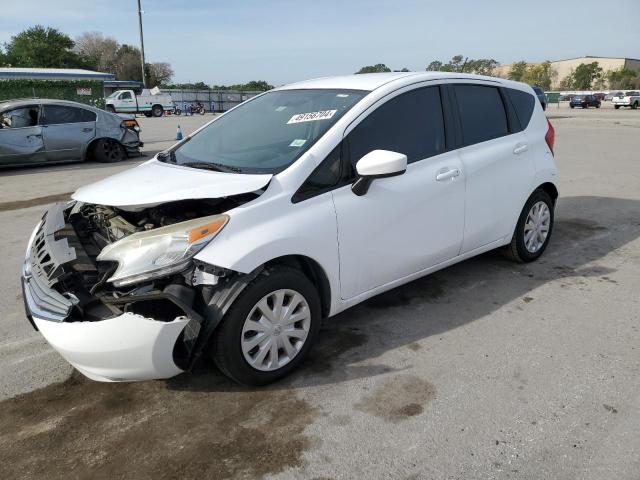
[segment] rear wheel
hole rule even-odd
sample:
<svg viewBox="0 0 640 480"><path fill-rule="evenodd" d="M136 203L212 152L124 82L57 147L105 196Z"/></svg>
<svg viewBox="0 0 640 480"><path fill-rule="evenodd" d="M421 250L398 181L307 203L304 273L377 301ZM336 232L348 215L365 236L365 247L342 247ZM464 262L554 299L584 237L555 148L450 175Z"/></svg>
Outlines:
<svg viewBox="0 0 640 480"><path fill-rule="evenodd" d="M507 255L512 259L519 262L532 262L541 256L548 244L552 234L554 219L554 206L551 198L543 189L538 189L530 196L522 210L511 242L506 249Z"/></svg>
<svg viewBox="0 0 640 480"><path fill-rule="evenodd" d="M152 117L152 113L150 112L146 112L145 110L144 115L145 117L150 118Z"/></svg>
<svg viewBox="0 0 640 480"><path fill-rule="evenodd" d="M94 157L97 161L105 163L111 163L120 161L126 159L126 153L122 145L114 139L100 139L94 144L93 151Z"/></svg>
<svg viewBox="0 0 640 480"><path fill-rule="evenodd" d="M620 107L620 105L614 105L615 110L616 109L619 109Z"/></svg>
<svg viewBox="0 0 640 480"><path fill-rule="evenodd" d="M637 109L638 107L638 103L637 101L633 103L631 107L633 109Z"/></svg>
<svg viewBox="0 0 640 480"><path fill-rule="evenodd" d="M154 105L152 108L152 115L155 117L161 117L163 113L163 109L161 105Z"/></svg>
<svg viewBox="0 0 640 480"><path fill-rule="evenodd" d="M299 270L285 266L269 268L259 275L246 287L230 308L214 335L211 354L215 363L224 374L239 383L246 385L264 385L278 380L296 368L307 354L317 335L320 326L321 316L319 295L311 281Z"/></svg>

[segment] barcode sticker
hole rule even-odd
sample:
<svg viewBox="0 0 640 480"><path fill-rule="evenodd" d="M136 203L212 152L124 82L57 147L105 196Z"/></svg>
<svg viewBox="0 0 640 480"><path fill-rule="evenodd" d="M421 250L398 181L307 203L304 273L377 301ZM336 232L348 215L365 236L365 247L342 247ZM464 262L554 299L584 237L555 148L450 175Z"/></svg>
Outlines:
<svg viewBox="0 0 640 480"><path fill-rule="evenodd" d="M338 111L336 110L328 110L324 111L311 112L298 114L291 117L287 124L293 124L305 122L322 120L329 119Z"/></svg>

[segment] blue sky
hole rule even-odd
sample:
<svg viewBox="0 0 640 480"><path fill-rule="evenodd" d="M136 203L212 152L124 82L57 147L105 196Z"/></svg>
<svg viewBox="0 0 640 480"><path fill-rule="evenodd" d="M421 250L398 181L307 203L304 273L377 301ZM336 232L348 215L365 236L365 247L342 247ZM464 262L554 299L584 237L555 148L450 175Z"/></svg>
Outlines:
<svg viewBox="0 0 640 480"><path fill-rule="evenodd" d="M585 0L449 0L441 1L395 0L343 1L329 0L211 0L143 0L146 56L148 61L167 61L174 67L176 82L201 81L211 84L241 83L254 79L264 79L275 85L318 76L353 73L362 65L384 63L392 68L422 70L433 59L447 60L458 53L474 58L491 57L504 64L519 60L539 61L587 55L616 56L640 58L640 0L612 0L608 2ZM72 36L88 31L99 31L124 43L138 44L136 0L0 0L0 44L22 30L37 23L58 28Z"/></svg>

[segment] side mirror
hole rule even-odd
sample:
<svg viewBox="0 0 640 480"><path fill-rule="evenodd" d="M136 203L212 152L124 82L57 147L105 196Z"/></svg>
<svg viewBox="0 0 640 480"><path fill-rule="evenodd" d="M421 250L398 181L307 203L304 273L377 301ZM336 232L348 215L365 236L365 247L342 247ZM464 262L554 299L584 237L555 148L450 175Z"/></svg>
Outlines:
<svg viewBox="0 0 640 480"><path fill-rule="evenodd" d="M403 154L396 152L384 150L373 150L361 158L356 165L356 170L358 177L352 186L352 192L359 196L366 194L371 184L374 179L391 177L403 174L406 170L407 164L407 156Z"/></svg>

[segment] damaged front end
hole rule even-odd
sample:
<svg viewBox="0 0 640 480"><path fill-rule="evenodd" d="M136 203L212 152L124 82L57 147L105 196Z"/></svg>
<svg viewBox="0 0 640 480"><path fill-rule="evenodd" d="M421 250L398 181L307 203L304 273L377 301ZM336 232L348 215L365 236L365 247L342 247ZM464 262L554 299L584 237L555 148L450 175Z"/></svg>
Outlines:
<svg viewBox="0 0 640 480"><path fill-rule="evenodd" d="M211 335L228 307L252 275L243 275L193 260L193 256L221 230L228 219L225 212L256 197L256 192L221 199L176 201L136 211L76 202L55 205L45 215L32 234L24 264L22 281L26 312L33 326L75 367L90 378L105 381L137 380L169 377L191 368L206 349Z"/></svg>

